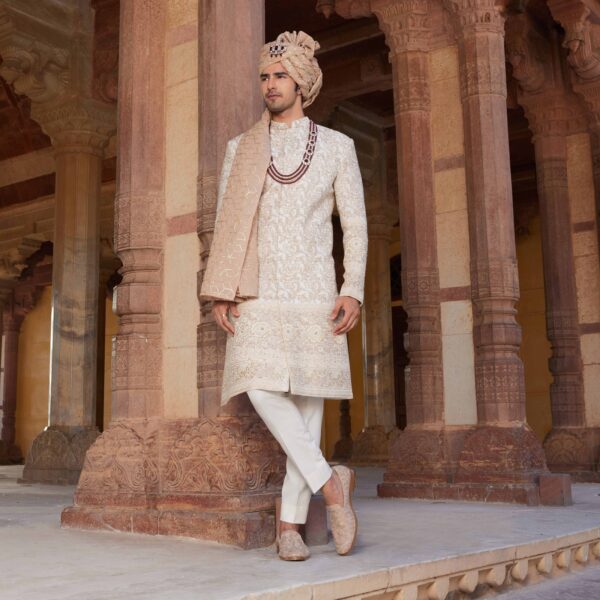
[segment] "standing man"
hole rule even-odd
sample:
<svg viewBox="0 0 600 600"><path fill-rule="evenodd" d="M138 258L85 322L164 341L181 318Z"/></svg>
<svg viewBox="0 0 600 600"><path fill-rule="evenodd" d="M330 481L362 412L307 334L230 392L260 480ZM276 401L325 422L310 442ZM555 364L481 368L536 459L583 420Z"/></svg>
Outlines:
<svg viewBox="0 0 600 600"><path fill-rule="evenodd" d="M286 474L283 484L278 551L283 560L305 560L310 554L297 529L305 523L311 494L322 489L338 554L350 553L356 538L357 523L351 500L355 482L355 472L342 465L330 468L320 450L324 398L353 398L346 335L360 320L367 252L367 227L361 175L352 138L314 123L302 111L316 99L322 84L322 73L313 54L320 45L304 32L285 32L261 50L259 69L261 90L267 109L258 123L227 144L218 193L216 223L200 297L213 300L212 315L228 335L222 385L222 405L235 395L246 391L255 409L287 455ZM338 295L332 254L333 236L331 216L336 204L343 231L344 259L344 282Z"/></svg>

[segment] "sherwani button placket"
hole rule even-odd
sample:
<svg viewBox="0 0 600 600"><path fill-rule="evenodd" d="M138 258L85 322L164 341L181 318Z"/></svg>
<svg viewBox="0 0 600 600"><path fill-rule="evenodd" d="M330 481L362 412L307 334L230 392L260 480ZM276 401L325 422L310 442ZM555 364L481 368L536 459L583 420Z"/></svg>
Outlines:
<svg viewBox="0 0 600 600"><path fill-rule="evenodd" d="M281 309L282 298L281 295L282 290L280 273L282 256L280 249L283 220L281 212L283 203L285 199L284 185L273 180L273 184L278 187L278 201L275 209L276 213L277 230L276 249L277 249L275 258L276 270L277 315L281 338L283 342L284 355L284 359L287 375L288 389L291 394L292 389L291 374L288 358L289 356L289 342L286 336L285 324ZM281 132L284 138L283 143L279 143L278 148L279 163L285 167L286 149L286 135L287 129Z"/></svg>

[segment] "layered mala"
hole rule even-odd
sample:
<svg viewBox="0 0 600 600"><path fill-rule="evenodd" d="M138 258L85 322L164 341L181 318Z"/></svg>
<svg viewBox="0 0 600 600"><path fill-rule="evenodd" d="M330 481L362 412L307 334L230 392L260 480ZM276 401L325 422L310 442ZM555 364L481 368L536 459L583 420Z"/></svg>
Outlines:
<svg viewBox="0 0 600 600"><path fill-rule="evenodd" d="M267 172L276 182L283 184L292 184L300 180L309 168L312 158L314 154L317 137L317 125L310 119L308 140L304 154L300 164L297 169L291 173L286 175L279 172L275 166L272 157L271 158Z"/></svg>

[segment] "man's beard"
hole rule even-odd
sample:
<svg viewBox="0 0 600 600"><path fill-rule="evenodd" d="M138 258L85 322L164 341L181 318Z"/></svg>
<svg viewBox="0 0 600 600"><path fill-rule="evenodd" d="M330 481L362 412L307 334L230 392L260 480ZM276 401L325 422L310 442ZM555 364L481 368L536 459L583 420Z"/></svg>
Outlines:
<svg viewBox="0 0 600 600"><path fill-rule="evenodd" d="M276 104L270 105L266 97L265 100L265 104L269 111L273 114L278 114L283 112L293 107L295 100L282 104ZM278 96L276 99L282 100L283 98L282 96Z"/></svg>

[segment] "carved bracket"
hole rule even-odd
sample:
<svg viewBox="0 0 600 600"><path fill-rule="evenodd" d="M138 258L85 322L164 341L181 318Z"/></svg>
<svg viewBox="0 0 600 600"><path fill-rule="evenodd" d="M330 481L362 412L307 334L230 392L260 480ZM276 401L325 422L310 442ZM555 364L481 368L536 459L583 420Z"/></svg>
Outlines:
<svg viewBox="0 0 600 600"><path fill-rule="evenodd" d="M585 81L595 80L600 77L600 26L592 22L590 18L595 17L597 22L600 15L594 15L588 4L585 0L549 0L548 4L553 16L565 29L565 37L563 45L569 52L567 60L579 78Z"/></svg>

